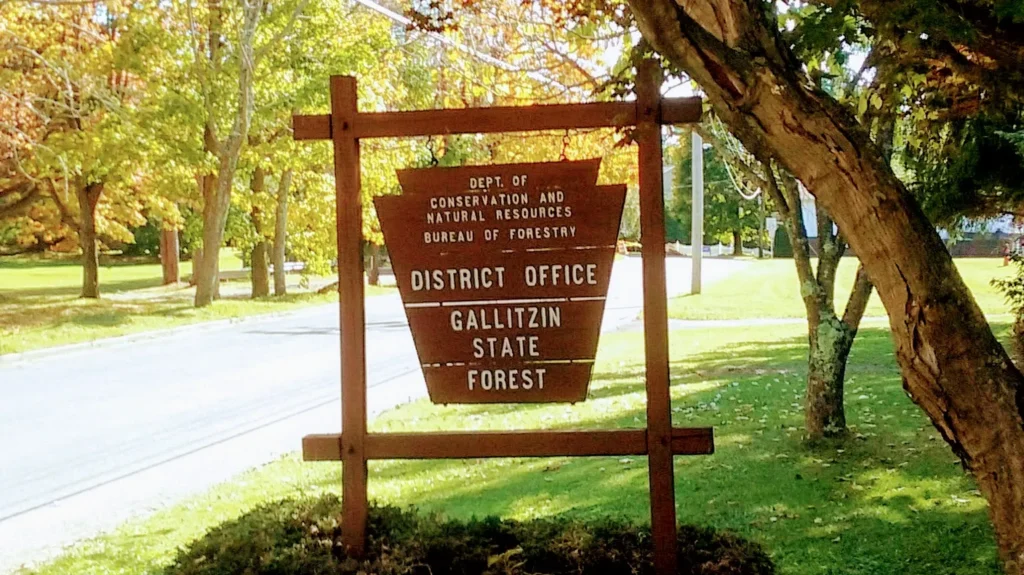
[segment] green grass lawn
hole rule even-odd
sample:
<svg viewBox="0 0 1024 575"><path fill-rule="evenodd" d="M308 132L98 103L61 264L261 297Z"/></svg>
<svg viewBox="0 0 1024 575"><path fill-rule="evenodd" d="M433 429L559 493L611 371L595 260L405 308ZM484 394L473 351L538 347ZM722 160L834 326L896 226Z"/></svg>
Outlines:
<svg viewBox="0 0 1024 575"><path fill-rule="evenodd" d="M671 367L674 424L682 426L715 426L717 452L712 456L676 458L677 503L680 521L728 529L764 544L785 575L997 575L999 569L985 502L936 431L902 391L887 330L875 327L863 328L854 347L847 378L847 406L851 432L849 439L810 449L801 438L806 334L800 325L675 331L672 335ZM492 514L521 519L566 514L581 517L612 516L646 522L648 515L647 476L643 457L399 462L372 462L369 482L372 499L464 518ZM293 455L248 473L201 496L124 525L116 531L82 544L35 572L46 575L80 573L157 574L177 550L215 525L270 499L339 491L340 463L303 463ZM372 431L396 431L639 427L645 424L643 381L643 339L640 333L618 333L603 337L589 398L579 405L434 406L423 400L392 410L371 422Z"/></svg>
<svg viewBox="0 0 1024 575"><path fill-rule="evenodd" d="M116 259L104 260L100 270L101 300L80 299L82 268L76 259L27 257L2 257L0 261L0 354L13 353L212 320L234 318L288 310L303 306L338 301L335 293L320 295L300 288L300 276L288 275L290 293L286 296L251 299L247 294L248 280L221 283L225 297L211 306L199 310L191 306L195 290L186 286L161 286L161 267L155 263L118 263ZM241 261L232 250L221 250L221 270L242 270ZM393 288L368 288L367 295L393 292ZM191 274L191 261L181 265L182 278Z"/></svg>
<svg viewBox="0 0 1024 575"><path fill-rule="evenodd" d="M746 268L722 280L704 287L700 295L673 298L669 303L669 317L684 319L804 318L805 314L794 264L792 259L750 260ZM1001 258L957 258L956 264L965 281L985 313L990 316L1008 314L1010 310L1001 293L989 283L994 278L1004 278L1012 275L1014 267L1004 267ZM855 257L843 258L837 273L836 292L837 309L841 314L852 287L858 262ZM867 316L886 316L885 311L876 293L872 296L866 311Z"/></svg>

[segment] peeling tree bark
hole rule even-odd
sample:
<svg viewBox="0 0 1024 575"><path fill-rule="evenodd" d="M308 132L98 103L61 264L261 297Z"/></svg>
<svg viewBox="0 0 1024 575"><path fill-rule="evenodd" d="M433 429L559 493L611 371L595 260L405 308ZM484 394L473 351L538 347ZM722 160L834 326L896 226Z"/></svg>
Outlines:
<svg viewBox="0 0 1024 575"><path fill-rule="evenodd" d="M802 212L797 181L787 174L766 173L767 190L779 207L785 230L793 248L793 254L808 324L808 365L805 404L805 428L807 439L811 441L842 436L847 432L844 402L844 387L846 366L872 287L861 265L842 319L837 315L834 302L835 276L845 250L844 242L834 233L832 220L820 209L817 214L818 234L820 245L817 269L812 266L810 245ZM776 183L781 179L783 186Z"/></svg>
<svg viewBox="0 0 1024 575"><path fill-rule="evenodd" d="M702 86L712 107L749 151L772 156L804 183L825 210L833 216L861 260L887 311L906 390L925 412L968 470L972 471L987 499L1006 572L1024 574L1024 378L999 344L931 223L886 163L882 151L871 142L867 131L844 108L802 76L801 64L781 40L774 17L774 5L755 0L697 0L680 6L671 0L629 0L644 38L661 54L685 70Z"/></svg>

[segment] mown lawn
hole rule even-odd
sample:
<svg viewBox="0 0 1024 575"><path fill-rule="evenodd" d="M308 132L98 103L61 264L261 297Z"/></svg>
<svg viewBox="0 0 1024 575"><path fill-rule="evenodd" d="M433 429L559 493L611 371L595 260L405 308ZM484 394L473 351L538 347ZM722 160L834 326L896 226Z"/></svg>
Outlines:
<svg viewBox="0 0 1024 575"><path fill-rule="evenodd" d="M744 269L726 278L705 287L700 295L673 298L669 303L669 316L681 319L804 318L805 314L794 264L792 259L751 260ZM1011 277L1014 267L1004 267L1001 258L957 258L956 264L965 281L985 313L991 317L1009 313L1009 308L1000 292L990 284L992 279ZM848 257L843 259L837 273L836 292L837 309L842 312L854 281L857 265L856 258ZM877 295L873 294L866 311L867 316L886 316L885 311Z"/></svg>
<svg viewBox="0 0 1024 575"><path fill-rule="evenodd" d="M887 330L867 327L857 339L848 370L847 405L851 434L847 440L808 448L801 437L805 334L800 325L675 331L672 335L672 394L675 425L715 426L717 451L713 456L676 458L679 521L730 529L766 545L784 575L996 575L999 571L985 501L931 425L902 391ZM645 522L648 516L647 478L644 458L622 458L377 462L370 464L371 497L382 502L414 506L460 518L493 514L520 519L565 514L581 517L615 516ZM304 463L293 455L248 473L197 498L133 522L75 549L35 572L46 575L78 573L158 573L178 549L214 525L270 499L339 491L340 463ZM604 336L589 399L579 405L442 407L421 401L389 411L370 424L373 431L636 427L644 425L643 338L638 332Z"/></svg>
<svg viewBox="0 0 1024 575"><path fill-rule="evenodd" d="M100 269L101 300L80 299L82 266L73 258L2 257L0 261L0 354L13 353L213 320L233 318L288 310L303 306L330 303L338 300L335 293L319 295L301 287L299 275L288 275L289 293L286 297L248 298L248 280L221 283L225 298L206 308L198 309L191 307L195 289L184 286L161 286L161 267L155 263L120 263L114 259L104 261ZM232 250L221 250L221 270L237 270L242 268L241 261ZM394 292L391 288L367 289L367 296ZM185 261L181 267L182 278L191 274L191 262Z"/></svg>

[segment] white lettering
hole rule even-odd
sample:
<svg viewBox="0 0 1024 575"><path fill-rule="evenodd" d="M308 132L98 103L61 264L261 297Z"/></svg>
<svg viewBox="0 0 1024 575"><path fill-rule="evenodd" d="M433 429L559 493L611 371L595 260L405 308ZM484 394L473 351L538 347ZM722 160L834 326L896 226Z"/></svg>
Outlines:
<svg viewBox="0 0 1024 575"><path fill-rule="evenodd" d="M544 382L546 369L542 368L535 369L484 370L472 369L467 371L467 388L471 391L478 389L485 391L514 390L544 389Z"/></svg>
<svg viewBox="0 0 1024 575"><path fill-rule="evenodd" d="M410 284L413 291L452 290L476 290L498 288L504 287L504 267L499 266L495 267L475 268L458 268L413 270L410 274Z"/></svg>
<svg viewBox="0 0 1024 575"><path fill-rule="evenodd" d="M598 264L587 263L589 264L544 264L536 266L525 266L524 271L524 281L528 287L590 285L597 285L596 273Z"/></svg>

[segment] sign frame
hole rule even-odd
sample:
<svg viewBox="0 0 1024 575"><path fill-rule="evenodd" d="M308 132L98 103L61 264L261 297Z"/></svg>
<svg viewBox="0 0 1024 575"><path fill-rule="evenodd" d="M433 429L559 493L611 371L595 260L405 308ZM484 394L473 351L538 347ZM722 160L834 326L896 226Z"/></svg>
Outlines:
<svg viewBox="0 0 1024 575"><path fill-rule="evenodd" d="M677 455L701 455L714 453L713 428L672 428L668 350L668 334L661 126L699 122L703 111L701 98L663 98L659 92L665 76L658 63L648 58L638 65L636 101L368 113L358 112L357 80L351 76L330 77L330 115L293 115L293 131L295 140L332 140L337 203L338 283L340 296L342 433L305 436L302 441L304 461L341 461L343 465L342 543L354 557L365 553L367 514L367 461L373 459L450 459L496 457L606 456L647 455L655 570L658 575L676 574L676 520L673 457ZM367 433L365 333L360 166L360 140L365 138L633 127L638 156L642 249L647 428L614 430L404 433Z"/></svg>

